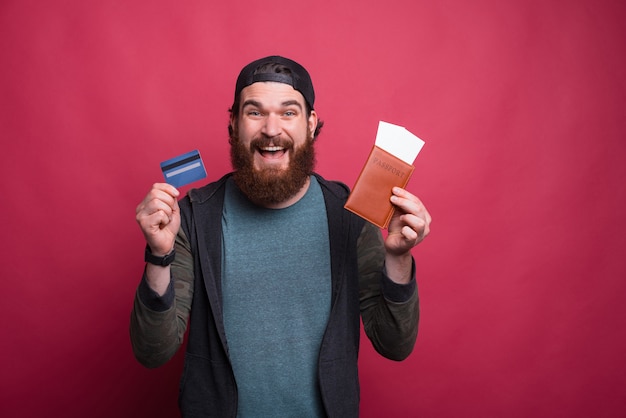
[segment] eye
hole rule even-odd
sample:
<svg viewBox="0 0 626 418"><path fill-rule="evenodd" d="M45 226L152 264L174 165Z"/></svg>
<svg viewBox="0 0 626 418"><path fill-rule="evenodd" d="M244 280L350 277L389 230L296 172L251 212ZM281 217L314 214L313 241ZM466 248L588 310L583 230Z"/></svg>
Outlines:
<svg viewBox="0 0 626 418"><path fill-rule="evenodd" d="M285 116L290 117L296 116L297 113L295 111L291 110L287 110L284 114Z"/></svg>

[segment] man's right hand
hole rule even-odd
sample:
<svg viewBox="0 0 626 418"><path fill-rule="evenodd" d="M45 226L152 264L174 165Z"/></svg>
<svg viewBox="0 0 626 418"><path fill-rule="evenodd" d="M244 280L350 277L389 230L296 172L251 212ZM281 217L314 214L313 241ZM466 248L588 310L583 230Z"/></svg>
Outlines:
<svg viewBox="0 0 626 418"><path fill-rule="evenodd" d="M174 247L175 239L180 227L180 212L177 199L180 194L176 188L166 183L155 183L149 192L140 204L136 207L136 219L153 254L157 256L163 256L169 253Z"/></svg>

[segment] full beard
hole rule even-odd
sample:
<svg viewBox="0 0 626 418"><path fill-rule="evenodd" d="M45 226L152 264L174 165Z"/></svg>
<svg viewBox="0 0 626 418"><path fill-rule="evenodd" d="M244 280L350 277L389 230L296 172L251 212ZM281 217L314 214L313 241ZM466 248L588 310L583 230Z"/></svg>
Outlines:
<svg viewBox="0 0 626 418"><path fill-rule="evenodd" d="M315 160L314 140L310 136L303 146L297 149L293 147L293 143L289 142L273 140L274 144L286 147L284 151L289 151L289 164L286 169L266 168L257 171L253 165L253 155L258 146L269 140L259 139L252 141L249 148L242 144L235 138L231 138L231 161L234 171L233 178L238 188L253 202L260 205L270 205L282 203L292 197L300 191L314 170Z"/></svg>

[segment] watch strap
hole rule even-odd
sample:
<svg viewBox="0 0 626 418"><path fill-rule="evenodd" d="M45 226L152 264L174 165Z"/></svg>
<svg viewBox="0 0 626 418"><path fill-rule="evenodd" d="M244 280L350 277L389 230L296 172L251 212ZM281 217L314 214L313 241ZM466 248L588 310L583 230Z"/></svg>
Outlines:
<svg viewBox="0 0 626 418"><path fill-rule="evenodd" d="M145 262L156 265L164 267L170 265L174 261L175 257L175 249L172 249L172 251L164 256L157 256L152 253L150 248L147 244L145 251L145 256L144 258Z"/></svg>

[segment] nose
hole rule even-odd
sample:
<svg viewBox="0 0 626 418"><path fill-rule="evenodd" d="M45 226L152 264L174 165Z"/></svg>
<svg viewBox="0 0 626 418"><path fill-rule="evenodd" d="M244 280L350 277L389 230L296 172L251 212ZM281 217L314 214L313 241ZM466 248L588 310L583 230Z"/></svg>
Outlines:
<svg viewBox="0 0 626 418"><path fill-rule="evenodd" d="M277 136L281 134L281 128L280 119L278 115L272 114L271 113L266 116L264 125L263 126L262 133L268 137L273 137Z"/></svg>

